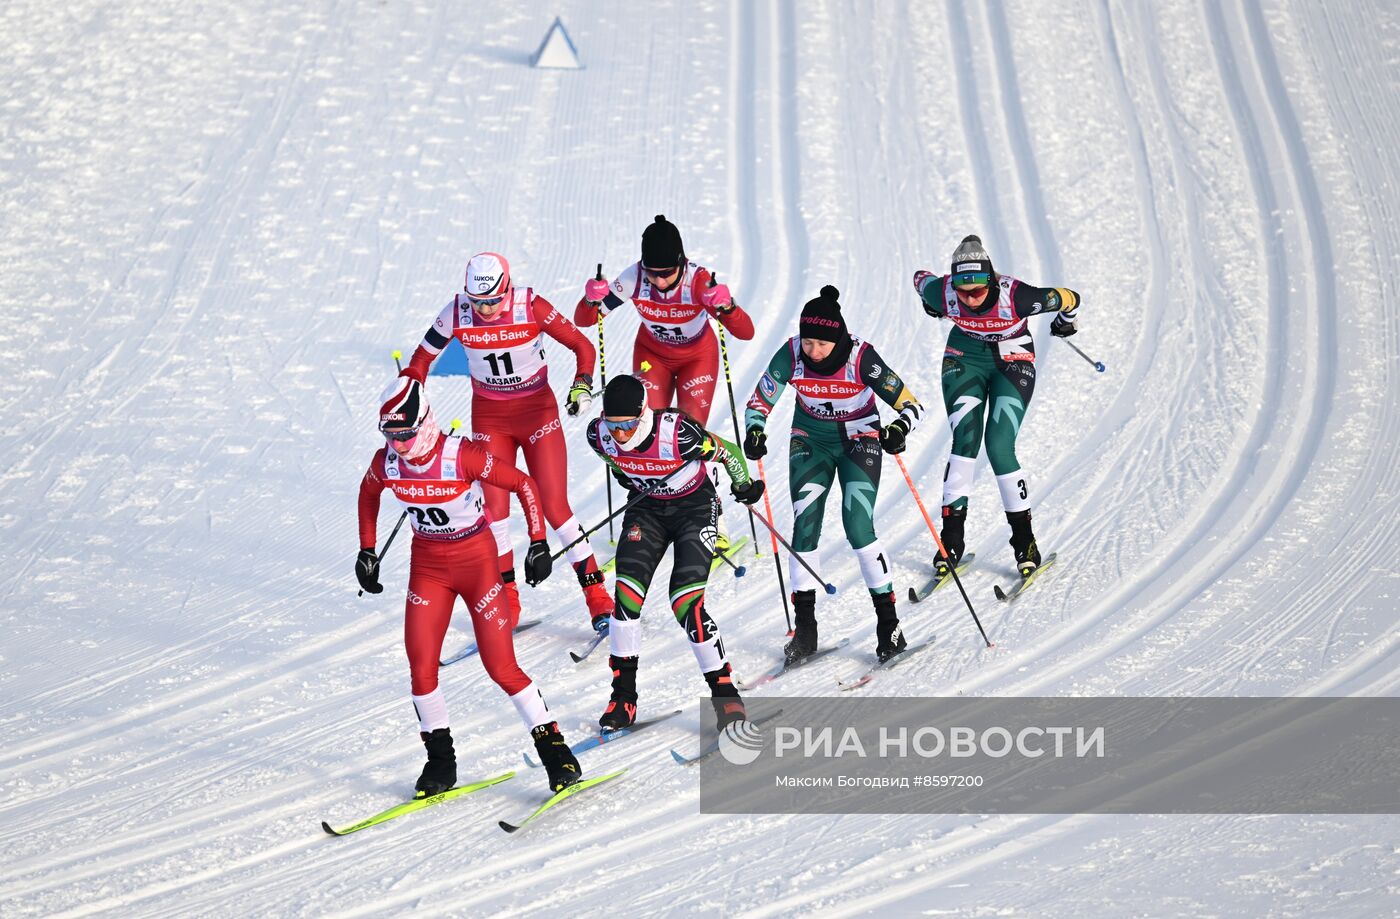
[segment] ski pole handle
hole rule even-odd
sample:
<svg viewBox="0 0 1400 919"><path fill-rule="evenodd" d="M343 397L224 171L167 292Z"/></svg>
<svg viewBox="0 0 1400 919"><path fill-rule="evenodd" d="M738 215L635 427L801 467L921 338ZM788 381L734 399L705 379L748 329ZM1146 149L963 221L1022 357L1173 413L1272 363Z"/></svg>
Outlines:
<svg viewBox="0 0 1400 919"><path fill-rule="evenodd" d="M1100 373L1106 372L1106 365L1101 362L1095 360L1088 355L1066 338L1062 340L1078 354L1094 367Z"/></svg>

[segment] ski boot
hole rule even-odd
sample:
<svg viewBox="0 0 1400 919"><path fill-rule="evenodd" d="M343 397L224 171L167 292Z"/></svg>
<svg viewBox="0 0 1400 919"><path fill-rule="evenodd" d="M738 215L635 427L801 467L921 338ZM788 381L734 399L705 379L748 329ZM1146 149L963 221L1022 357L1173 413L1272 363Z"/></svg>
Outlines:
<svg viewBox="0 0 1400 919"><path fill-rule="evenodd" d="M704 674L705 679L711 690L711 701L715 711L717 730L723 732L726 727L736 722L748 720L746 709L733 680L730 665L726 662L721 668Z"/></svg>
<svg viewBox="0 0 1400 919"><path fill-rule="evenodd" d="M435 796L452 788L456 783L457 777L455 756L450 728L439 728L429 733L420 731L420 736L427 750L428 758L415 787L416 797L423 798Z"/></svg>
<svg viewBox="0 0 1400 919"><path fill-rule="evenodd" d="M793 637L784 647L785 664L790 665L814 653L818 644L818 630L814 611L815 607L815 590L793 591L791 597L795 613L795 629Z"/></svg>
<svg viewBox="0 0 1400 919"><path fill-rule="evenodd" d="M636 673L639 657L619 657L610 655L609 662L613 674L611 699L599 720L600 729L605 733L630 727L635 723L637 710Z"/></svg>
<svg viewBox="0 0 1400 919"><path fill-rule="evenodd" d="M541 762L547 772L549 788L554 792L558 792L580 781L583 774L575 756L558 730L557 722L538 725L531 729L531 735Z"/></svg>
<svg viewBox="0 0 1400 919"><path fill-rule="evenodd" d="M500 576L503 585L502 596L504 602L507 621L512 630L518 625L521 612L521 606L514 568L501 572Z"/></svg>
<svg viewBox="0 0 1400 919"><path fill-rule="evenodd" d="M877 642L876 655L881 664L907 649L907 643L898 622L893 592L871 596L877 618Z"/></svg>
<svg viewBox="0 0 1400 919"><path fill-rule="evenodd" d="M1030 510L1015 512L1007 512L1006 516L1012 530L1010 544L1014 551L1018 570L1023 579L1029 578L1040 565L1042 560L1031 527L1031 514Z"/></svg>
<svg viewBox="0 0 1400 919"><path fill-rule="evenodd" d="M602 572L596 570L590 573L580 573L578 579L583 591L589 614L591 625L595 632L605 632L609 628L608 624L614 609L614 600L607 591Z"/></svg>
<svg viewBox="0 0 1400 919"><path fill-rule="evenodd" d="M947 560L941 557L935 560L935 572L938 577L946 577L950 568L956 568L965 552L964 529L967 513L966 507L956 509L949 506L943 506L943 526L940 538L947 555Z"/></svg>

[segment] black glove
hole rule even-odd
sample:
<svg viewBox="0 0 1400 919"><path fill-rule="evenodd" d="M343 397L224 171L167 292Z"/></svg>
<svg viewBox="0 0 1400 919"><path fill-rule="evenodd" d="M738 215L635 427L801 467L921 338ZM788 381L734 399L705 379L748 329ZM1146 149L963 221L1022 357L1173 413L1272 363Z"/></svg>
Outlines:
<svg viewBox="0 0 1400 919"><path fill-rule="evenodd" d="M372 594L378 594L383 591L383 587L376 577L379 567L379 560L373 547L361 549L358 554L355 566L355 574L362 590Z"/></svg>
<svg viewBox="0 0 1400 919"><path fill-rule="evenodd" d="M757 460L766 455L766 433L764 429L756 425L748 428L746 434L743 445L743 450L746 457L751 460Z"/></svg>
<svg viewBox="0 0 1400 919"><path fill-rule="evenodd" d="M534 587L546 580L552 572L552 559L547 542L543 540L531 541L524 563L524 570L526 582L529 586Z"/></svg>
<svg viewBox="0 0 1400 919"><path fill-rule="evenodd" d="M1057 314L1051 324L1051 334L1057 337L1067 338L1077 333L1077 321L1066 318L1063 314Z"/></svg>
<svg viewBox="0 0 1400 919"><path fill-rule="evenodd" d="M888 454L895 455L903 452L906 445L906 436L909 430L909 424L904 417L900 417L881 429L879 437L881 448Z"/></svg>
<svg viewBox="0 0 1400 919"><path fill-rule="evenodd" d="M731 485L731 492L737 501L746 505L752 505L762 497L764 491L765 483L759 479L752 479L745 487L735 484Z"/></svg>

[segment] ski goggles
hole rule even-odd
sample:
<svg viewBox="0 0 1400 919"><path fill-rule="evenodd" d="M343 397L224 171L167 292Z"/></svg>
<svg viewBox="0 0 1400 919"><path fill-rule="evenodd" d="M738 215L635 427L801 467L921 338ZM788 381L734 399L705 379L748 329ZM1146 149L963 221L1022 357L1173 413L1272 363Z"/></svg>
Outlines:
<svg viewBox="0 0 1400 919"><path fill-rule="evenodd" d="M978 294L989 285L991 278L988 272L964 272L954 274L952 278L952 285L961 292Z"/></svg>
<svg viewBox="0 0 1400 919"><path fill-rule="evenodd" d="M605 418L602 420L610 432L630 432L636 430L642 419L639 415L638 417L624 421L616 421Z"/></svg>
<svg viewBox="0 0 1400 919"><path fill-rule="evenodd" d="M419 426L407 429L384 430L380 432L389 440L395 442L405 442L414 438L419 430Z"/></svg>

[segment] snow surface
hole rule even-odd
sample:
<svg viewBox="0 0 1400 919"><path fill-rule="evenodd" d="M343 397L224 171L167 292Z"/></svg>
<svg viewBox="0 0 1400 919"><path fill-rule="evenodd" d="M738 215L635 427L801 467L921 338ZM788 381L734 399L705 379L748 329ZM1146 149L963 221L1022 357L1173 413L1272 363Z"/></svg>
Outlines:
<svg viewBox="0 0 1400 919"><path fill-rule="evenodd" d="M518 4L12 1L0 9L0 358L3 665L0 680L0 914L625 914L1018 916L1395 915L1400 901L1400 823L1394 817L868 816L716 817L699 815L693 772L673 765L666 749L691 742L696 719L589 755L588 771L629 764L625 793L582 800L518 839L494 824L527 811L542 788L533 776L344 840L325 837L318 822L349 823L402 797L422 764L399 634L407 552L391 551L383 596L354 596L354 491L376 442L371 413L394 347L413 347L477 249L507 252L517 277L569 308L598 260L615 272L635 257L641 226L664 211L758 320L757 340L731 347L736 391L746 391L820 285L838 285L854 332L869 337L935 413L905 455L927 502L936 505L949 436L938 411L941 327L920 312L908 283L915 268L941 269L962 234L980 231L1001 270L1084 293L1079 344L1110 368L1101 376L1039 326L1040 380L1018 451L1035 488L1037 532L1064 567L1010 610L990 598L1012 563L994 484L985 466L973 499L968 546L987 562L967 580L998 647L984 650L955 595L903 610L907 631L941 643L877 685L888 694L1393 695L1400 683L1394 539L1400 502L1400 156L1400 24L1387 2L1084 2ZM576 668L564 653L587 635L568 571L525 598L549 623L521 638L521 656L569 732L582 736L607 694L602 657ZM477 663L443 671L465 776L514 769L529 739ZM834 518L819 557L842 593L818 609L825 636L853 635L849 653L772 686L784 694L828 694L872 652L873 615ZM771 665L784 637L768 553L741 582L718 574L709 601L740 674ZM703 687L663 603L647 611L642 706L657 713L692 701ZM925 575L932 542L892 463L877 508L900 591ZM578 73L530 70L527 57L558 13L589 64ZM601 475L569 419L574 506L583 520L602 516ZM635 312L608 321L610 367L627 366ZM440 415L468 418L461 389L439 386ZM781 452L767 466L775 495L787 492Z"/></svg>

